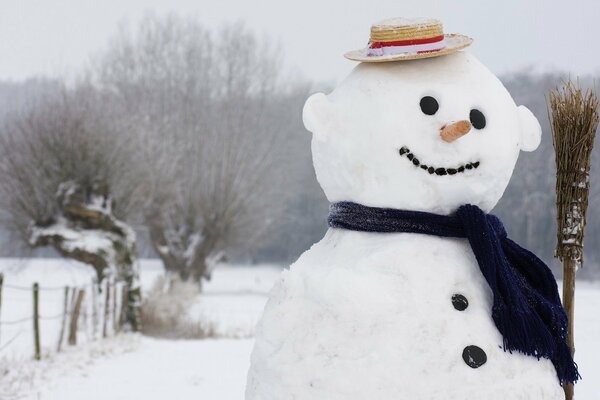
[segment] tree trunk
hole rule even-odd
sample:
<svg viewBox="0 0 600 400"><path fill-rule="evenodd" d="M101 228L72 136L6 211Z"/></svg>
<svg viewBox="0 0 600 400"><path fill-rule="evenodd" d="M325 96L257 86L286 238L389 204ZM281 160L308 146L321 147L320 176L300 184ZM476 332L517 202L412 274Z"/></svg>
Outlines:
<svg viewBox="0 0 600 400"><path fill-rule="evenodd" d="M178 272L179 270L177 261L171 250L165 235L165 230L161 220L158 218L159 212L158 211L153 213L148 217L146 219L146 225L148 228L150 241L154 251L161 260L167 272Z"/></svg>
<svg viewBox="0 0 600 400"><path fill-rule="evenodd" d="M203 279L210 280L211 276L209 262L211 255L215 254L215 250L218 242L216 238L206 232L202 232L203 238L199 244L191 249L190 254L186 254L179 249L174 249L171 243L167 239L167 230L157 212L150 213L146 220L146 224L149 230L150 240L154 250L161 260L168 274L177 275L184 282L191 280L200 285ZM192 241L192 235L198 233L194 232L181 239L189 245Z"/></svg>
<svg viewBox="0 0 600 400"><path fill-rule="evenodd" d="M57 193L57 201L61 211L53 220L45 223L34 223L30 229L29 244L33 247L52 246L63 256L94 266L99 283L112 273L125 282L130 300L126 320L134 331L139 328L139 308L141 301L141 293L139 287L139 275L136 264L136 241L135 232L126 224L115 217L112 212L112 202L106 185L98 184L88 187L83 187L74 182L64 182Z"/></svg>

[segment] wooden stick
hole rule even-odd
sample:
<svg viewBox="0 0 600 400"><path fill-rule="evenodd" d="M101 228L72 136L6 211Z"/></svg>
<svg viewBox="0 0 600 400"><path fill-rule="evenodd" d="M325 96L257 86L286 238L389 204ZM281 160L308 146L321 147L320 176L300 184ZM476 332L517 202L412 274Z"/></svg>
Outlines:
<svg viewBox="0 0 600 400"><path fill-rule="evenodd" d="M33 319L35 355L35 360L40 360L41 358L40 330L39 323L39 285L36 281L33 285Z"/></svg>
<svg viewBox="0 0 600 400"><path fill-rule="evenodd" d="M567 314L568 320L568 344L573 356L575 355L574 334L574 305L575 283L575 279L577 266L577 262L571 259L565 259L563 263L563 305ZM574 385L570 384L564 384L563 388L565 392L565 398L568 400L572 400L574 396Z"/></svg>

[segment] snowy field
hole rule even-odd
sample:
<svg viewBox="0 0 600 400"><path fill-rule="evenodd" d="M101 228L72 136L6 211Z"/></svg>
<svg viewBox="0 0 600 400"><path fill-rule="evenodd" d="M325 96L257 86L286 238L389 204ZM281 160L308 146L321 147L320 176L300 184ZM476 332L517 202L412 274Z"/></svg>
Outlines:
<svg viewBox="0 0 600 400"><path fill-rule="evenodd" d="M21 327L19 337L8 343L15 331L4 334L4 326L0 327L0 400L32 399L41 400L126 400L134 399L155 400L174 399L239 400L243 399L246 372L248 368L255 322L259 317L269 289L281 270L272 266L246 267L224 266L215 271L213 281L205 285L205 293L197 298L188 317L214 326L219 339L195 340L164 340L129 334L121 335L104 340L96 340L82 332L82 345L67 348L58 355L53 350L56 338L51 321L42 321L44 358L39 362L31 361L32 343L29 323ZM600 316L600 283L580 282L577 288L576 308L577 360L584 378L576 388L577 399L585 400L600 399ZM93 278L89 270L83 266L61 260L33 260L21 261L4 259L0 261L0 271L5 272L5 284L27 286L37 280L42 286L86 285ZM21 315L28 315L31 305L29 297L16 297L5 290L0 320L18 319ZM163 271L157 261L142 261L142 286L146 291ZM49 291L45 296L47 305L39 313L48 315L60 309L63 300L57 295L53 302Z"/></svg>

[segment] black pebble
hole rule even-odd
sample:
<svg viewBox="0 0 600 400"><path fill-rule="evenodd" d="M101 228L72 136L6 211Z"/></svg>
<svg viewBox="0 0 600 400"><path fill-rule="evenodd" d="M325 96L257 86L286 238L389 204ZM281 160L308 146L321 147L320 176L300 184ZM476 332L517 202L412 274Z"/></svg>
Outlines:
<svg viewBox="0 0 600 400"><path fill-rule="evenodd" d="M470 164L466 164L465 168L469 170L473 168L473 166L469 163Z"/></svg>
<svg viewBox="0 0 600 400"><path fill-rule="evenodd" d="M435 170L435 173L438 175L443 176L441 175L445 175L447 174L446 169L442 168L439 168Z"/></svg>
<svg viewBox="0 0 600 400"><path fill-rule="evenodd" d="M404 154L409 152L409 151L406 147L402 147L399 151L400 156L401 155L405 155Z"/></svg>
<svg viewBox="0 0 600 400"><path fill-rule="evenodd" d="M457 173L457 170L455 169L450 168L446 170L448 171L446 172L450 175L453 175Z"/></svg>
<svg viewBox="0 0 600 400"><path fill-rule="evenodd" d="M423 113L427 115L433 115L438 111L439 107L439 105L436 99L430 96L424 96L420 101L420 107Z"/></svg>
<svg viewBox="0 0 600 400"><path fill-rule="evenodd" d="M417 158L413 158L412 162L415 166L419 166L420 163L418 159Z"/></svg>
<svg viewBox="0 0 600 400"><path fill-rule="evenodd" d="M411 160L415 157L414 156L412 153L408 153L407 156L408 159Z"/></svg>
<svg viewBox="0 0 600 400"><path fill-rule="evenodd" d="M471 345L464 348L462 355L463 360L469 367L474 368L478 368L486 363L487 359L486 353L478 346Z"/></svg>
<svg viewBox="0 0 600 400"><path fill-rule="evenodd" d="M479 160L478 162L476 162L472 164L474 168L477 168L480 164Z"/></svg>
<svg viewBox="0 0 600 400"><path fill-rule="evenodd" d="M455 309L459 311L463 311L467 308L469 304L467 298L461 294L454 294L452 297L452 303Z"/></svg>
<svg viewBox="0 0 600 400"><path fill-rule="evenodd" d="M420 167L422 168L420 169L427 170L428 168L428 166L424 164L423 163Z"/></svg>
<svg viewBox="0 0 600 400"><path fill-rule="evenodd" d="M428 170L429 174L433 174L435 171L436 170L432 167L429 167Z"/></svg>
<svg viewBox="0 0 600 400"><path fill-rule="evenodd" d="M476 109L472 109L470 112L470 121L473 127L477 129L483 129L486 125L486 119L483 113L480 111Z"/></svg>
<svg viewBox="0 0 600 400"><path fill-rule="evenodd" d="M466 167L463 166L459 167L457 171L460 172L462 172L466 169L464 168Z"/></svg>

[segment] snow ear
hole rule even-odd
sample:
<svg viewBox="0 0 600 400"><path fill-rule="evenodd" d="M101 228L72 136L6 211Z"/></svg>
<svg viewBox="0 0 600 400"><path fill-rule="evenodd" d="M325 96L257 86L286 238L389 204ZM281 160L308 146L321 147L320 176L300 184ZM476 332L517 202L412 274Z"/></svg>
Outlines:
<svg viewBox="0 0 600 400"><path fill-rule="evenodd" d="M540 124L536 117L533 114L527 107L521 105L517 107L519 126L521 137L521 150L530 152L536 150L541 141L541 136L542 132Z"/></svg>
<svg viewBox="0 0 600 400"><path fill-rule="evenodd" d="M325 94L321 93L316 93L309 97L305 103L303 110L303 123L307 130L313 133L316 138L323 140L332 135L337 124L337 113L334 104L329 100Z"/></svg>

